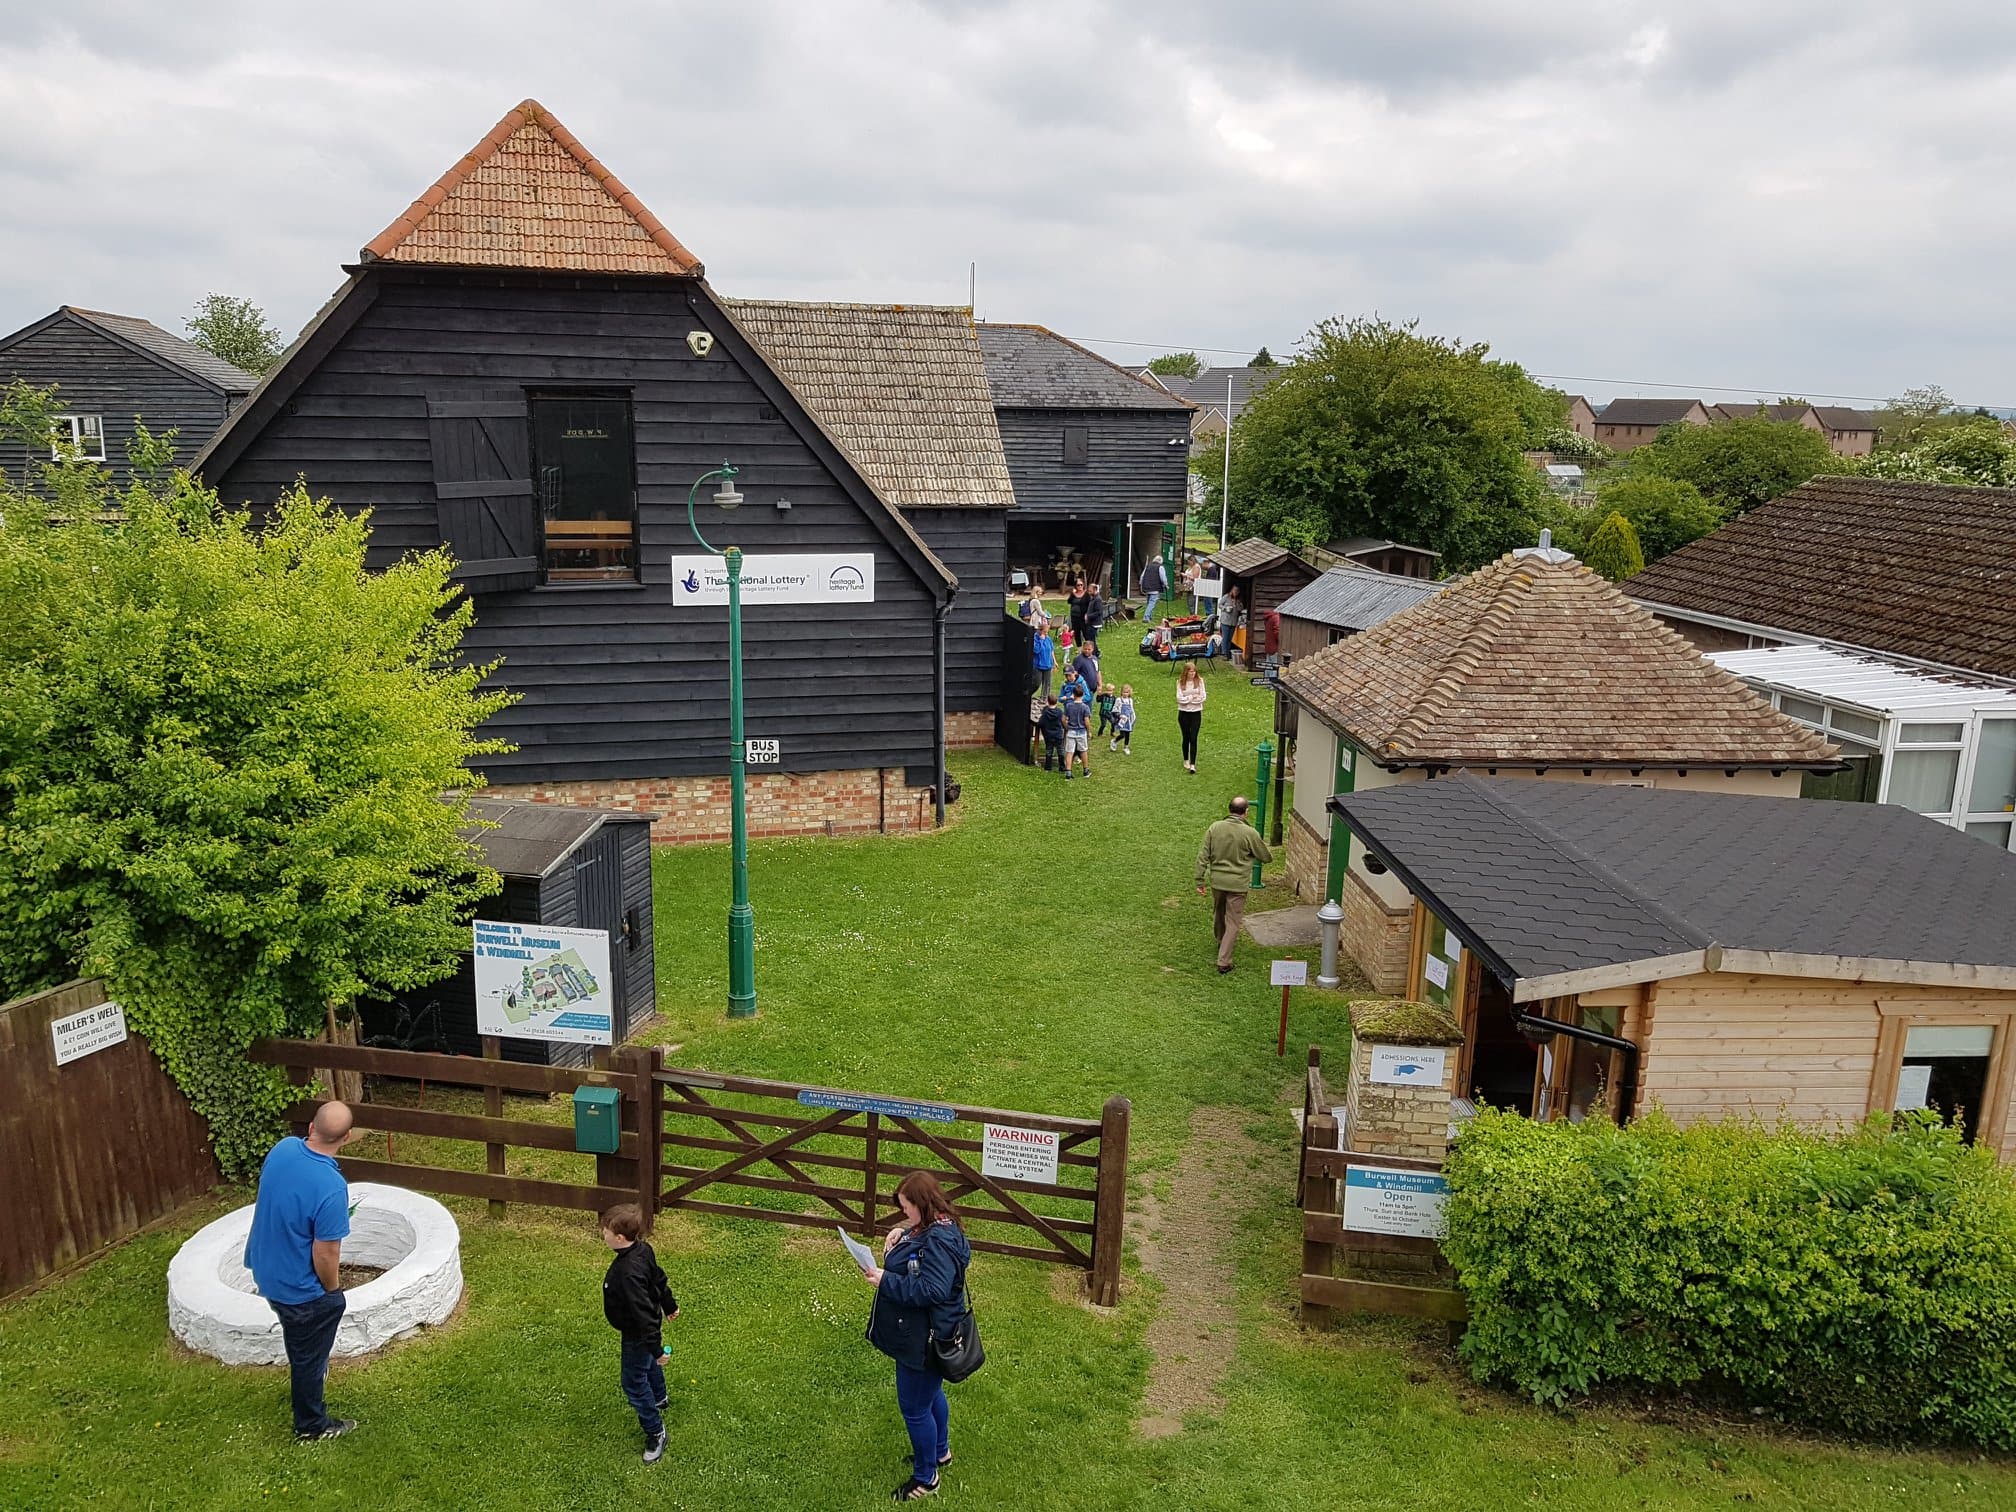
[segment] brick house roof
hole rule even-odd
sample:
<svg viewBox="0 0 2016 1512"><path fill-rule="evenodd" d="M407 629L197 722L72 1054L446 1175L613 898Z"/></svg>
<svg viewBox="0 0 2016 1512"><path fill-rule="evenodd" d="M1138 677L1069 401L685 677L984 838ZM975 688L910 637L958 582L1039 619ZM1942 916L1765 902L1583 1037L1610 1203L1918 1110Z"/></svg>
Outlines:
<svg viewBox="0 0 2016 1512"><path fill-rule="evenodd" d="M1873 412L1854 408L1834 406L1813 406L1813 410L1824 426L1831 430L1876 432L1878 428L1877 418Z"/></svg>
<svg viewBox="0 0 2016 1512"><path fill-rule="evenodd" d="M528 99L506 114L491 132L361 251L363 259L431 265L701 277L703 266L632 193L538 102Z"/></svg>
<svg viewBox="0 0 2016 1512"><path fill-rule="evenodd" d="M1833 767L1835 747L1783 714L1574 558L1512 553L1359 634L1292 662L1278 677L1292 698L1386 765L1446 767Z"/></svg>
<svg viewBox="0 0 2016 1512"><path fill-rule="evenodd" d="M947 307L725 300L721 304L884 497L902 507L1008 507L1014 499L986 370L969 310Z"/></svg>
<svg viewBox="0 0 2016 1512"><path fill-rule="evenodd" d="M1603 424L1662 425L1682 422L1701 402L1690 398L1619 398L1611 400L1596 417Z"/></svg>
<svg viewBox="0 0 2016 1512"><path fill-rule="evenodd" d="M1631 595L1655 609L1693 612L1998 676L2016 677L2016 489L1829 476L1817 478L1655 562L1628 582Z"/></svg>

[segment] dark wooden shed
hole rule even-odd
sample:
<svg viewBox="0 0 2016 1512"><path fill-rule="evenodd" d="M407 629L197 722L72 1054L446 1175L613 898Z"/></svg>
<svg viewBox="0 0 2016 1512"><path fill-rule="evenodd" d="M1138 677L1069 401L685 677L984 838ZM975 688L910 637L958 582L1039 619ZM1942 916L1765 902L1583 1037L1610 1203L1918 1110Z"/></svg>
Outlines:
<svg viewBox="0 0 2016 1512"><path fill-rule="evenodd" d="M1206 560L1226 578L1227 587L1237 587L1255 635L1265 635L1265 616L1322 575L1320 570L1282 547L1260 538L1250 538L1224 549ZM1264 645L1256 648L1254 654L1262 654L1268 649Z"/></svg>
<svg viewBox="0 0 2016 1512"><path fill-rule="evenodd" d="M489 865L503 876L503 891L480 906L480 917L494 921L606 930L615 989L615 1039L621 1044L655 1016L650 835L650 814L480 798L469 804L471 815L496 827L470 833ZM473 961L466 953L454 976L409 993L397 1002L362 1004L361 1040L403 1047L479 1055ZM503 1059L540 1064L587 1065L593 1046L506 1039L502 1045Z"/></svg>

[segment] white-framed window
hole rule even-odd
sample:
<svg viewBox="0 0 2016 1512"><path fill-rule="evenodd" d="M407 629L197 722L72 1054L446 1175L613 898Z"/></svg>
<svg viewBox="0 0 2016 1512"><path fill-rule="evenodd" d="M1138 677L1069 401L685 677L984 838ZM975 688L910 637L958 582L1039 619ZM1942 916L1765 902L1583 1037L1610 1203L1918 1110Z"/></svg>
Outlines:
<svg viewBox="0 0 2016 1512"><path fill-rule="evenodd" d="M51 459L57 461L70 459L100 462L106 460L102 416L94 414L69 414L52 417Z"/></svg>
<svg viewBox="0 0 2016 1512"><path fill-rule="evenodd" d="M2005 849L2016 848L2016 718L1984 718L1980 723L1963 819L1966 832Z"/></svg>
<svg viewBox="0 0 2016 1512"><path fill-rule="evenodd" d="M1892 756L1886 800L1950 823L1954 810L1965 726L1960 722L1903 723L1898 730L1897 747Z"/></svg>

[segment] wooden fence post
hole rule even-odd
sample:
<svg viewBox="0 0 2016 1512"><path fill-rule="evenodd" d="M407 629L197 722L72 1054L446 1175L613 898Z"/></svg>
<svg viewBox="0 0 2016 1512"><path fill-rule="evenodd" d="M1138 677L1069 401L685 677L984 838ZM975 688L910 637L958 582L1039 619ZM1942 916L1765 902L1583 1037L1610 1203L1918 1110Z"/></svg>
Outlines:
<svg viewBox="0 0 2016 1512"><path fill-rule="evenodd" d="M863 1232L872 1235L876 1225L879 1206L879 1115L871 1111L866 1114L864 1195L863 1200Z"/></svg>
<svg viewBox="0 0 2016 1512"><path fill-rule="evenodd" d="M614 1052L610 1068L633 1079L635 1097L624 1101L628 1122L633 1123L637 1153L634 1158L597 1156L597 1184L605 1186L634 1186L647 1233L654 1223L662 1152L662 1112L659 1098L661 1089L654 1076L662 1050L627 1046Z"/></svg>
<svg viewBox="0 0 2016 1512"><path fill-rule="evenodd" d="M1131 1103L1126 1097L1109 1097L1102 1111L1100 1145L1097 1173L1091 1270L1088 1283L1092 1304L1109 1307L1118 1305L1127 1190L1126 1173Z"/></svg>
<svg viewBox="0 0 2016 1512"><path fill-rule="evenodd" d="M505 1144L489 1142L486 1146L486 1170L493 1175L506 1174ZM495 1083L484 1086L485 1114L493 1118L501 1118L503 1113L503 1088ZM481 1039L482 1059L490 1061L501 1060L501 1037L484 1035ZM492 1199L487 1206L491 1219L502 1219L507 1205L501 1200Z"/></svg>
<svg viewBox="0 0 2016 1512"><path fill-rule="evenodd" d="M1329 1277L1335 1274L1335 1248L1329 1241L1306 1238L1308 1214L1335 1215L1339 1209L1336 1179L1311 1169L1307 1156L1310 1150L1334 1149L1337 1142L1337 1120L1327 1113L1312 1112L1304 1118L1301 1203L1305 1227L1301 1269L1303 1276ZM1305 1287L1300 1311L1305 1327L1328 1327L1333 1316L1329 1306L1308 1301Z"/></svg>

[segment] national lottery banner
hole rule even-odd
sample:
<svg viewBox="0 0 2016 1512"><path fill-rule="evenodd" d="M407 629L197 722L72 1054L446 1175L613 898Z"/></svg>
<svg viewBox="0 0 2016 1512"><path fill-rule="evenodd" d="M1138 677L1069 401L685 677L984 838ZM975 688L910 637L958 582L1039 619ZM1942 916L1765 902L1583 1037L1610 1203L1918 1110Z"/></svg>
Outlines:
<svg viewBox="0 0 2016 1512"><path fill-rule="evenodd" d="M599 1045L613 1044L614 995L608 931L477 920L473 926L477 1024L479 1035Z"/></svg>

